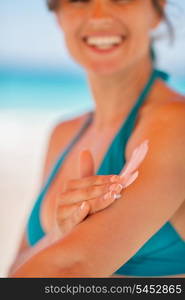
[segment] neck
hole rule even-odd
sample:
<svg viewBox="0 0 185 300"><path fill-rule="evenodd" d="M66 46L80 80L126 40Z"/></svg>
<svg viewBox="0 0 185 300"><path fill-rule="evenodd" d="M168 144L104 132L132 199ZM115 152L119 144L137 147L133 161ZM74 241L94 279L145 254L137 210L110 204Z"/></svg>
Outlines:
<svg viewBox="0 0 185 300"><path fill-rule="evenodd" d="M93 73L89 73L88 76L90 86L95 103L95 113L93 121L94 127L98 129L102 129L114 126L126 117L130 110L133 106L142 91L148 80L152 71L152 65L150 59L145 59L133 67L119 73L108 75L101 75Z"/></svg>

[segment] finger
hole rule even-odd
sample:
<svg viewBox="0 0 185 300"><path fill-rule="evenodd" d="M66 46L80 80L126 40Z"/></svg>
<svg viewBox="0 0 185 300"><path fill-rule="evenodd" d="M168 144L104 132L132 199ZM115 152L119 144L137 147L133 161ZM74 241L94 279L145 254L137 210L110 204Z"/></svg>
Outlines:
<svg viewBox="0 0 185 300"><path fill-rule="evenodd" d="M87 216L89 214L90 208L89 204L86 202L88 201L84 201L75 211L72 216L71 219L72 226L75 226L84 220Z"/></svg>
<svg viewBox="0 0 185 300"><path fill-rule="evenodd" d="M81 179L72 179L67 181L65 185L65 190L63 188L63 191L79 189L92 186L101 185L108 183L115 183L120 181L121 179L121 177L117 175L93 175L95 176L91 176L83 178L83 180Z"/></svg>
<svg viewBox="0 0 185 300"><path fill-rule="evenodd" d="M80 178L87 177L93 175L94 175L95 171L95 166L93 157L91 151L87 149L86 149L82 151L81 150L79 161L79 176Z"/></svg>
<svg viewBox="0 0 185 300"><path fill-rule="evenodd" d="M89 204L90 203L91 208L91 212L94 212L102 209L106 207L112 202L112 198L107 196L111 195L114 200L115 195L116 195L120 194L123 189L123 185L121 184L113 184L105 186L105 190L101 185L101 187L97 187L93 190L101 196L91 197L90 197L88 202L86 194L85 196L84 194L84 198ZM57 219L64 220L74 213L77 208L77 207L83 200L79 200L77 203L77 198L73 196L74 197L70 198L74 200L70 200L67 198L62 197L62 203L57 206ZM69 193L65 193L65 197L68 196L72 197L71 196L71 192L67 192ZM82 191L77 190L73 193L77 193ZM112 195L110 192L110 191L114 192ZM131 182L132 178L130 178ZM91 186L91 190L92 192L92 188Z"/></svg>
<svg viewBox="0 0 185 300"><path fill-rule="evenodd" d="M68 190L65 192L57 195L57 203L63 205L75 204L75 203L88 200L93 198L98 197L108 192L111 187L112 184L109 183L107 184L95 186L91 186L81 189L72 190Z"/></svg>
<svg viewBox="0 0 185 300"><path fill-rule="evenodd" d="M63 222L66 219L70 217L68 216L70 216L78 209L79 205L79 203L75 204L67 205L58 205L57 209L56 210L56 217L57 223Z"/></svg>
<svg viewBox="0 0 185 300"><path fill-rule="evenodd" d="M100 197L88 200L87 203L89 204L90 208L89 214L92 214L102 210L108 207L113 203L114 203L117 198L118 198L117 196L121 195L119 192L119 194L113 191L106 194L106 198L105 195L103 195Z"/></svg>
<svg viewBox="0 0 185 300"><path fill-rule="evenodd" d="M89 213L90 207L87 202L83 202L80 206L81 207L76 208L76 209L71 216L70 216L65 220L64 220L62 225L66 233L70 232L73 228L85 219Z"/></svg>

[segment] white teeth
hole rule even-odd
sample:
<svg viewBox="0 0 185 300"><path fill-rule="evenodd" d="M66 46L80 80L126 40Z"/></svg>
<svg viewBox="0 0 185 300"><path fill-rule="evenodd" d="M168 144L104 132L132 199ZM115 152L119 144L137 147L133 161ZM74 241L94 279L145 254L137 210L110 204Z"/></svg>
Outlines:
<svg viewBox="0 0 185 300"><path fill-rule="evenodd" d="M86 38L86 43L89 45L97 47L101 49L107 49L113 46L113 45L117 45L121 43L122 41L122 37L120 36L111 36L109 37L90 37Z"/></svg>

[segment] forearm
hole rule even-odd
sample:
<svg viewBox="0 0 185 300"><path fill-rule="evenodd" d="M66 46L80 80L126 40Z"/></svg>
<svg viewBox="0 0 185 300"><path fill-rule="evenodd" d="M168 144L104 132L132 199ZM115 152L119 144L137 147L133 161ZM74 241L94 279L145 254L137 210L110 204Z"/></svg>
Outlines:
<svg viewBox="0 0 185 300"><path fill-rule="evenodd" d="M81 252L75 252L74 248L69 245L72 243L65 242L65 237L56 237L51 234L46 236L34 247L22 254L15 262L9 271L8 277L14 278L15 277L23 278L24 277L50 277L48 278L57 277L82 277L78 274L86 275L86 271L84 266L83 260L81 255L78 254Z"/></svg>
<svg viewBox="0 0 185 300"><path fill-rule="evenodd" d="M117 212L114 219L114 213L111 208L107 208L107 212L109 211L110 220L104 228L103 233L99 230L99 225L94 222L94 230L95 234L90 233L86 228L88 223L93 219L102 220L102 213L104 216L105 211L90 217L80 224L71 232L66 237L48 245L45 248L41 249L33 254L33 252L16 267L9 275L9 277L85 277L107 277L114 273L118 269L119 265L117 265L116 256L123 257L123 252L117 244L120 240L120 236L117 229L119 224ZM115 234L110 236L110 225L112 219L118 220L114 222ZM97 240L102 241L97 248ZM116 251L112 251L112 246L114 249L116 245Z"/></svg>
<svg viewBox="0 0 185 300"><path fill-rule="evenodd" d="M60 277L58 278L73 277L82 277L78 274L84 274L80 270L82 269L80 265L80 260L78 264L78 262L74 260L74 255L70 257L68 253L68 259L60 259L60 264L58 257L58 250L53 246L46 249L46 248L42 250L28 259L28 260L17 267L14 271L9 274L9 277L14 278L40 278L38 277L45 278L53 278Z"/></svg>
<svg viewBox="0 0 185 300"><path fill-rule="evenodd" d="M34 256L42 250L51 245L58 239L58 233L55 231L53 231L46 235L33 247L28 248L15 258L15 260L11 266L10 267L8 273L8 277L11 277L16 271L17 270Z"/></svg>
<svg viewBox="0 0 185 300"><path fill-rule="evenodd" d="M23 261L18 265L14 269L9 275L9 277L34 277L50 278L54 277L63 278L69 278L82 277L86 278L91 277L110 277L111 273L108 274L105 267L100 269L97 264L95 255L93 260L89 260L85 257L84 252L80 250L80 247L76 248L73 242L69 235L66 240L61 239L56 242L48 244L44 249L44 247L33 254L33 251L30 255L23 263ZM171 278L175 277L180 278L185 277L185 274L177 274L179 275L163 276L158 277L167 277ZM117 276L120 277L129 277L127 276Z"/></svg>
<svg viewBox="0 0 185 300"><path fill-rule="evenodd" d="M39 277L57 277L58 272L58 268L54 265L53 267L51 263L47 258L48 257L45 252L45 250L42 250L42 251L35 254L22 263L17 266L9 275L9 277L14 278L18 277L19 278L24 278L28 277L32 278Z"/></svg>

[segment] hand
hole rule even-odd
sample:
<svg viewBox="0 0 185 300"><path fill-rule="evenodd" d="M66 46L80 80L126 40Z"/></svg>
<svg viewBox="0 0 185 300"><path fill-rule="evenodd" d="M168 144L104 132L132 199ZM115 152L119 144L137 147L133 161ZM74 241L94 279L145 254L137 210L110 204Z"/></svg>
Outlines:
<svg viewBox="0 0 185 300"><path fill-rule="evenodd" d="M135 181L139 173L137 169L145 157L148 151L148 140L146 140L137 147L136 147L132 154L130 159L121 171L120 176L116 175L94 175L94 161L91 152L87 150L82 151L80 158L80 179L70 180L68 181L64 191L60 194L56 212L56 221L58 233L62 234L63 236L72 230L72 228L81 222L90 214L98 212L112 204L115 200L121 197L120 193L122 189L127 187Z"/></svg>
<svg viewBox="0 0 185 300"><path fill-rule="evenodd" d="M55 218L56 222L56 230L58 230L58 234L63 237L72 230L75 226L81 222L89 215L97 212L104 209L113 203L123 188L123 186L119 183L120 177L116 175L94 175L94 161L91 153L88 149L81 152L79 165L80 169L80 178L78 179L69 180L66 184L65 189L59 194L57 199L56 216Z"/></svg>

